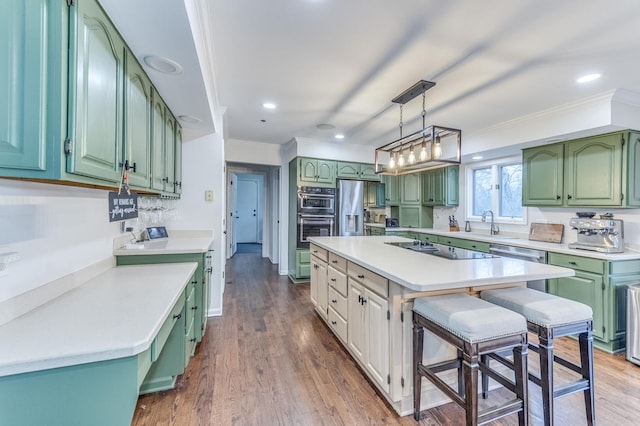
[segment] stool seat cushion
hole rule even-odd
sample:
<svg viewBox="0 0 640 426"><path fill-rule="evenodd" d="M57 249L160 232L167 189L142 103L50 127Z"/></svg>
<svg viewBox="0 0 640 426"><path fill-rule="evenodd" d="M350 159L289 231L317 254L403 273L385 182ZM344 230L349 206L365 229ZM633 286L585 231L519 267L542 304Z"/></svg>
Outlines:
<svg viewBox="0 0 640 426"><path fill-rule="evenodd" d="M550 294L524 287L515 287L503 289L487 290L481 292L481 298L494 304L499 305L523 315L527 320L535 324L549 328L578 322L592 320L593 313L591 307L581 303Z"/></svg>
<svg viewBox="0 0 640 426"><path fill-rule="evenodd" d="M526 333L527 329L525 318L514 312L492 304L479 298L473 297L466 294L453 294L415 298L414 302L413 311L423 317L437 324L456 336L470 343L477 343L511 335Z"/></svg>

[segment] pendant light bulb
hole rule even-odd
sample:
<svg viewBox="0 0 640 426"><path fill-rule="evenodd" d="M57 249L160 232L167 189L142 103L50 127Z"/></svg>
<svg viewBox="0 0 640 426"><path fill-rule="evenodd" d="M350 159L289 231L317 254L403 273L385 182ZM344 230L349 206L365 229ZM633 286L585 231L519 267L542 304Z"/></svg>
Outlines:
<svg viewBox="0 0 640 426"><path fill-rule="evenodd" d="M433 145L432 148L433 151L432 156L435 159L439 159L442 155L442 149L440 136L437 136Z"/></svg>
<svg viewBox="0 0 640 426"><path fill-rule="evenodd" d="M409 154L408 159L409 164L414 164L416 159L415 153L414 152L414 148L412 147L411 146Z"/></svg>
<svg viewBox="0 0 640 426"><path fill-rule="evenodd" d="M428 158L428 153L426 148L424 144L423 144L420 151L419 156L420 161L426 161Z"/></svg>
<svg viewBox="0 0 640 426"><path fill-rule="evenodd" d="M390 159L389 157L388 168L390 169L394 169L396 165L395 160L395 154L391 154Z"/></svg>
<svg viewBox="0 0 640 426"><path fill-rule="evenodd" d="M397 162L398 166L399 167L403 167L405 164L405 160L404 156L402 152L400 152L399 157Z"/></svg>

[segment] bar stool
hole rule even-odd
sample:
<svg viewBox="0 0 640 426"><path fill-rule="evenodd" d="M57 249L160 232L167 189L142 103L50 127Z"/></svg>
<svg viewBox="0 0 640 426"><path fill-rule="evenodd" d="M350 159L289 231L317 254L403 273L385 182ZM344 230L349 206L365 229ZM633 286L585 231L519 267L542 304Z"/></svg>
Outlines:
<svg viewBox="0 0 640 426"><path fill-rule="evenodd" d="M539 341L538 345L529 342L529 348L540 355L540 377L529 372L529 379L541 387L544 414L543 418L545 426L553 425L554 399L580 391L584 392L587 425L593 425L595 421L593 354L592 319L592 309L587 305L543 292L523 287L516 287L504 289L488 290L480 292L483 299L523 315L527 320L527 325L530 332L537 334ZM553 342L555 338L578 334L580 357L580 366L554 354ZM580 380L554 387L553 367L555 362L581 375ZM482 377L483 392L488 388L488 377ZM491 356L506 365L510 365L509 361L497 356Z"/></svg>
<svg viewBox="0 0 640 426"><path fill-rule="evenodd" d="M518 413L519 425L528 425L527 374L527 326L524 317L516 313L469 295L459 293L453 294L418 298L414 300L413 314L414 400L414 420L420 420L421 384L423 376L431 381L434 385L465 410L467 425L476 425L485 423L513 413ZM478 411L478 370L488 375L515 394L514 399L496 407ZM457 355L455 359L423 366L423 345L425 329L457 348ZM483 364L479 358L485 354L509 349L513 351L515 375L515 382ZM457 369L458 378L456 391L435 373Z"/></svg>

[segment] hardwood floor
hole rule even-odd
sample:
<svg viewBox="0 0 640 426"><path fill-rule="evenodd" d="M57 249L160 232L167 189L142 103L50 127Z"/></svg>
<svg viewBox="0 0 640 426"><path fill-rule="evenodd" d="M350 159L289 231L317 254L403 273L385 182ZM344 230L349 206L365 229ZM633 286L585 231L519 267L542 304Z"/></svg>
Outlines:
<svg viewBox="0 0 640 426"><path fill-rule="evenodd" d="M188 368L178 380L175 389L139 397L132 425L416 425L411 416L400 418L375 390L352 359L314 311L309 299L309 284L292 285L286 277L277 276L277 268L256 254L236 254L228 264L223 317L209 318L207 332ZM640 367L625 361L622 355L615 356L596 350L595 359L596 389L596 414L599 425L640 425ZM556 400L556 425L585 425L582 394L575 394ZM453 403L426 412L419 425L463 425L463 411ZM541 425L539 389L530 383L531 424ZM574 341L564 339L556 345L558 353L577 353ZM493 425L517 425L517 417L513 415L491 423ZM511 396L504 390L491 393L491 402ZM535 354L530 352L530 363L535 364ZM564 380L560 370L558 380Z"/></svg>

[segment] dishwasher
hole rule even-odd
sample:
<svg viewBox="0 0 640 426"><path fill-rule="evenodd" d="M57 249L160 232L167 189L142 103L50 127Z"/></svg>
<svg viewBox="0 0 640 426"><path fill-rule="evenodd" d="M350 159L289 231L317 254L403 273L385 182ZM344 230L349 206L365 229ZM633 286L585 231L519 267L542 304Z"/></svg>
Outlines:
<svg viewBox="0 0 640 426"><path fill-rule="evenodd" d="M489 252L492 254L503 257L513 258L538 263L546 263L546 251L532 249L520 247L498 244L490 244ZM527 282L527 287L540 291L546 292L546 280L533 280Z"/></svg>
<svg viewBox="0 0 640 426"><path fill-rule="evenodd" d="M627 328L626 351L626 357L628 361L640 365L640 284L627 286Z"/></svg>

